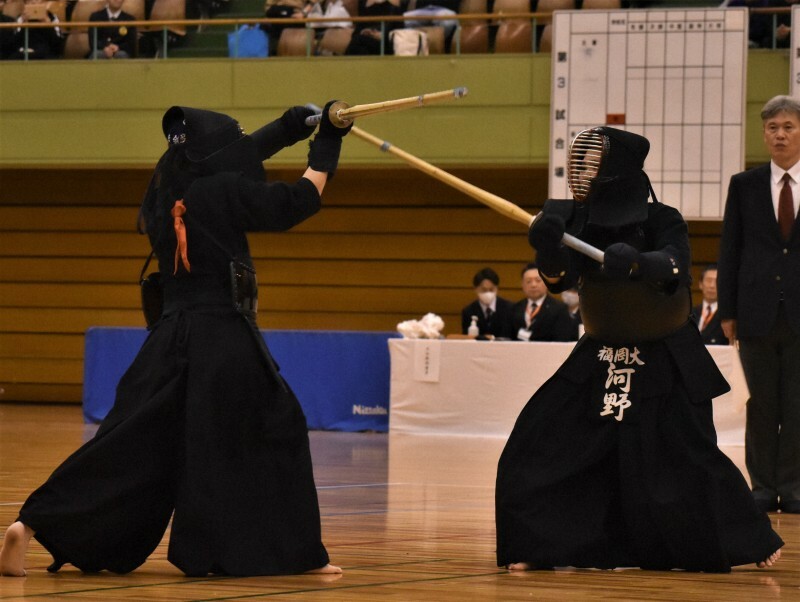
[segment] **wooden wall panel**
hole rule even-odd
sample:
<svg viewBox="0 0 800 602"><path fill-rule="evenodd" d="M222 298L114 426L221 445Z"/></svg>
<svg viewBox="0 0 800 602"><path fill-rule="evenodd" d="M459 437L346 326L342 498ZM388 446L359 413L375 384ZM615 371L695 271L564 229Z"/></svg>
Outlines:
<svg viewBox="0 0 800 602"><path fill-rule="evenodd" d="M503 217L458 192L410 169L393 167L388 169L342 168L324 194L322 211L289 233L252 234L251 245L260 281L260 327L277 329L394 330L398 322L433 312L444 317L446 334L460 331L460 309L474 298L470 279L479 268L491 265L501 276L501 296L519 300L520 269L533 258L522 226ZM144 326L139 305L138 275L149 248L146 238L134 232L139 202L150 173L142 169L1 170L3 185L0 201L0 388L0 401L81 401L84 332L92 326ZM485 168L450 170L462 178L536 212L547 194L545 168ZM717 222L690 223L695 278L704 264L717 260L720 226ZM300 170L286 168L269 172L272 179L294 179Z"/></svg>

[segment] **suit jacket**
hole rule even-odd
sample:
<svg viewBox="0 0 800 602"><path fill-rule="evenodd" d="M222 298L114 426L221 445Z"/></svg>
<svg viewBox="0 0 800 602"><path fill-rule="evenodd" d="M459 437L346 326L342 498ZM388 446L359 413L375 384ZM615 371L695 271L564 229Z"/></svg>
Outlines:
<svg viewBox="0 0 800 602"><path fill-rule="evenodd" d="M725 345L729 344L729 340L725 336L721 325L721 321L718 309L704 329L700 333L704 344L709 345ZM695 324L699 326L702 315L702 310L703 306L702 303L692 308L691 317Z"/></svg>
<svg viewBox="0 0 800 602"><path fill-rule="evenodd" d="M130 57L134 57L136 52L136 28L127 26L119 23L129 21L136 21L133 16L123 11L119 15L118 19L111 26L97 27L97 48L102 49L112 43L117 45L121 50L126 52ZM110 22L109 16L105 7L104 9L91 13L89 20L91 22ZM90 46L94 49L94 36L93 32L94 28L89 28L89 40Z"/></svg>
<svg viewBox="0 0 800 602"><path fill-rule="evenodd" d="M531 341L574 341L578 339L578 325L570 316L567 305L551 296L547 295L530 328L531 332ZM525 313L527 309L528 300L524 299L513 305L511 319L508 329L511 333L511 338L517 341L517 334L520 329L525 329Z"/></svg>
<svg viewBox="0 0 800 602"><path fill-rule="evenodd" d="M27 29L27 48L29 53L28 60L49 59L54 59L62 56L64 40L59 27L48 27L44 28L33 28ZM25 44L26 30L20 28L14 31L7 58L16 59L24 58L23 48ZM53 13L48 11L47 14L49 22L53 23L59 21Z"/></svg>
<svg viewBox="0 0 800 602"><path fill-rule="evenodd" d="M0 60L5 59L11 55L14 50L14 30L9 28L10 29L0 29ZM12 23L16 21L15 19L0 12L0 23Z"/></svg>
<svg viewBox="0 0 800 602"><path fill-rule="evenodd" d="M738 337L766 336L775 324L779 306L782 300L789 324L795 333L800 334L800 233L796 219L789 242L782 239L773 207L770 184L770 163L732 176L730 181L720 244L720 256L718 264L718 314L721 319L736 319Z"/></svg>
<svg viewBox="0 0 800 602"><path fill-rule="evenodd" d="M514 304L512 302L497 296L496 303L496 310L489 321L487 321L480 303L477 299L462 309L462 334L466 334L471 322L472 315L478 316L478 324L480 336L484 336L489 334L502 338L515 338L516 331L512 334L509 330L512 309Z"/></svg>

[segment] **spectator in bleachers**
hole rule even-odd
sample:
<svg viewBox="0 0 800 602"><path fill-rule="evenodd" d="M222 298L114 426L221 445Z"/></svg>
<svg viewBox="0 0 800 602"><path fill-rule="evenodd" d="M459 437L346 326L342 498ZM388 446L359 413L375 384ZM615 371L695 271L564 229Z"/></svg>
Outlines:
<svg viewBox="0 0 800 602"><path fill-rule="evenodd" d="M27 60L37 60L58 58L62 55L64 40L60 27L42 28L17 28L12 36L11 49L8 59L24 60L27 56ZM47 22L55 24L59 23L58 17L53 13L47 10L46 4L41 0L26 0L23 11L17 20L18 23L24 23Z"/></svg>
<svg viewBox="0 0 800 602"><path fill-rule="evenodd" d="M748 34L750 47L773 48L773 42L776 48L786 48L790 45L791 33L791 14L788 12L780 14L756 13L749 12L749 29ZM786 8L798 2L798 0L727 0L721 5L729 7L768 8Z"/></svg>
<svg viewBox="0 0 800 602"><path fill-rule="evenodd" d="M10 28L0 29L0 60L8 58L13 50L14 36L14 30ZM5 4L4 0L0 0L0 23L14 23L16 20L12 17L6 15L2 12Z"/></svg>
<svg viewBox="0 0 800 602"><path fill-rule="evenodd" d="M187 18L209 19L214 17L223 7L229 0L187 0L186 4ZM146 6L149 2L151 8L156 0L146 0ZM150 10L146 7L146 13L149 19Z"/></svg>
<svg viewBox="0 0 800 602"><path fill-rule="evenodd" d="M306 16L309 18L337 18L342 20L337 21L321 22L310 23L310 27L314 29L317 42L321 41L325 33L329 29L353 29L353 24L350 18L350 14L342 0L316 0L307 6L307 11Z"/></svg>
<svg viewBox="0 0 800 602"><path fill-rule="evenodd" d="M421 27L440 26L444 28L445 40L445 49L449 52L450 42L458 24L458 20L451 20L441 18L458 14L460 0L418 0L415 5L415 9L404 12L404 16L414 18L405 20L405 27ZM431 20L430 17L440 17L435 20Z"/></svg>
<svg viewBox="0 0 800 602"><path fill-rule="evenodd" d="M266 0L265 13L265 18L286 19L304 19L310 6L306 0ZM278 41L283 30L288 27L304 27L303 23L294 24L274 23L268 23L261 26L269 37L269 53L271 57L277 54L277 49Z"/></svg>
<svg viewBox="0 0 800 602"><path fill-rule="evenodd" d="M383 45L383 54L393 54L392 45L390 39L390 34L393 30L404 27L403 21L384 21L383 26L383 38L381 34L381 22L366 22L356 23L352 39L345 53L349 55L380 55ZM377 17L394 16L402 16L408 6L407 0L359 0L358 7L358 16L373 16Z"/></svg>
<svg viewBox="0 0 800 602"><path fill-rule="evenodd" d="M125 22L135 21L134 16L121 10L124 0L107 0L106 7L91 14L89 18L89 22L106 23L112 24L89 29L89 42L92 49L88 58L110 59L133 58L136 53L136 27L126 26Z"/></svg>
<svg viewBox="0 0 800 602"><path fill-rule="evenodd" d="M343 0L318 0L308 5L306 16L310 18L339 18L343 20L339 21L311 23L311 27L321 31L327 28L350 28L354 26L349 19L351 16L344 5Z"/></svg>

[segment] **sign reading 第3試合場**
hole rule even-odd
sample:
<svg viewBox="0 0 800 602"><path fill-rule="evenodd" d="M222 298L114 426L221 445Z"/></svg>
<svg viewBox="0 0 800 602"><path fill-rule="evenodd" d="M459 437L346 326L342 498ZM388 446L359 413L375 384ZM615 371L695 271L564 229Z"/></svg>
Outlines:
<svg viewBox="0 0 800 602"><path fill-rule="evenodd" d="M554 12L553 25L549 198L571 198L567 183L566 165L570 143L579 132L587 128L606 125L644 135L652 145L644 166L659 200L679 209L686 219L722 219L729 178L744 168L745 91L748 42L748 14L746 8L716 8L562 11Z"/></svg>

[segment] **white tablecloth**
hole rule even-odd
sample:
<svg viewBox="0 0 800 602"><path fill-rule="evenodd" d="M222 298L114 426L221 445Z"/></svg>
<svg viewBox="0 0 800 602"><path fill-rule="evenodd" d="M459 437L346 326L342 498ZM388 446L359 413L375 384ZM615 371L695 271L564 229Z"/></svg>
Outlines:
<svg viewBox="0 0 800 602"><path fill-rule="evenodd" d="M389 427L391 433L465 435L507 437L519 413L531 396L560 366L574 347L574 343L533 343L460 340L426 340L392 339L389 343L391 366ZM720 446L744 445L744 408L749 394L736 350L729 346L708 346L709 351L732 388L730 392L714 400L714 418Z"/></svg>

